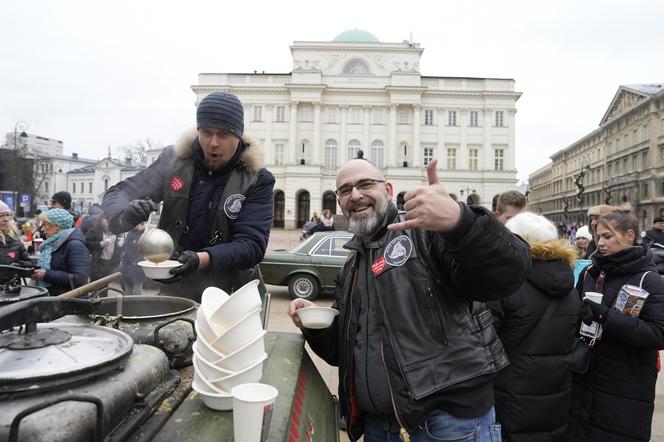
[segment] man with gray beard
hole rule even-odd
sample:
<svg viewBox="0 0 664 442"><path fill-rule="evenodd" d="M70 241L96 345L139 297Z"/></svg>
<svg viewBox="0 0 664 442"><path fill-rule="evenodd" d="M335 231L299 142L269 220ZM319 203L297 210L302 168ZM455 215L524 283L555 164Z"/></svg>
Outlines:
<svg viewBox="0 0 664 442"><path fill-rule="evenodd" d="M288 312L295 325L300 327L311 348L328 363L339 367L339 391L341 415L347 419L347 431L352 441L364 435L364 441L482 440L500 440L500 427L495 421L492 379L497 371L507 364L507 358L491 324L491 314L478 301L500 299L513 293L523 282L530 269L530 255L527 245L503 227L491 213L480 207L469 207L452 199L438 179L435 160L427 168L428 184L406 193L404 211L399 213L393 203L393 186L376 166L363 159L353 159L341 168L336 180L338 202L355 237L345 246L353 252L338 275L335 306L340 312L329 328L319 330L303 328L297 311L313 304L300 298L291 302Z"/></svg>

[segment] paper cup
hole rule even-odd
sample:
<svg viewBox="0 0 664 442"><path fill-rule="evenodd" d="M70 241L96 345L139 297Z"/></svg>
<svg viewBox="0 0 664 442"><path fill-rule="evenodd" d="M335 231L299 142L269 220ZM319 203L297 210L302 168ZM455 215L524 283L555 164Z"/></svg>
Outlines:
<svg viewBox="0 0 664 442"><path fill-rule="evenodd" d="M249 383L236 386L230 391L233 398L233 415L234 437L235 442L264 442L268 440L271 419L275 400L278 394L277 389L269 385L257 383Z"/></svg>
<svg viewBox="0 0 664 442"><path fill-rule="evenodd" d="M600 304L602 303L603 294L602 293L592 292L585 292L584 299L588 299L593 302Z"/></svg>

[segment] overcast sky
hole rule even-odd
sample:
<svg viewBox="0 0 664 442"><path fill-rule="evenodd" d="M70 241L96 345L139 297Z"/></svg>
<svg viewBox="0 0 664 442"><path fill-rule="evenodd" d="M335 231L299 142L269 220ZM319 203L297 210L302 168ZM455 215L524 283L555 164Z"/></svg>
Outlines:
<svg viewBox="0 0 664 442"><path fill-rule="evenodd" d="M411 37L425 49L419 66L423 75L438 76L503 77L516 79L516 89L524 94L517 102L516 133L518 179L526 179L528 174L549 162L548 157L596 128L620 84L664 82L664 2L636 0L622 2L607 0L505 1L391 1L194 1L101 1L16 0L0 2L0 133L13 132L16 121L27 121L30 133L64 141L65 154L76 152L87 158L102 158L110 145L115 156L119 147L147 137L169 145L195 121L193 86L201 72L291 72L290 46L295 40L329 41L346 29L359 28L374 33L381 42L398 42Z"/></svg>

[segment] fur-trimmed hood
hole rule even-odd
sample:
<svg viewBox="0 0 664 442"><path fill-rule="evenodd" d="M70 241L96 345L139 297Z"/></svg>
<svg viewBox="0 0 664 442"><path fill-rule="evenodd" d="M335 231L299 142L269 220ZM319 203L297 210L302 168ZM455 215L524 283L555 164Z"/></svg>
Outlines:
<svg viewBox="0 0 664 442"><path fill-rule="evenodd" d="M260 169L264 167L264 152L256 139L245 133L242 138L245 145L245 149L242 153L239 161L251 172L257 173ZM192 129L182 134L175 146L175 153L180 158L188 158L192 156L193 152L193 144L197 137L197 133L196 129Z"/></svg>
<svg viewBox="0 0 664 442"><path fill-rule="evenodd" d="M564 261L573 267L576 261L576 253L573 247L564 240L547 241L541 242L533 241L529 243L532 257L534 259L544 261Z"/></svg>
<svg viewBox="0 0 664 442"><path fill-rule="evenodd" d="M539 242L534 241L530 243L531 254L533 262L532 270L527 279L544 293L551 297L557 298L567 296L574 285L573 267L576 261L576 254L573 247L564 240L553 240L549 241Z"/></svg>

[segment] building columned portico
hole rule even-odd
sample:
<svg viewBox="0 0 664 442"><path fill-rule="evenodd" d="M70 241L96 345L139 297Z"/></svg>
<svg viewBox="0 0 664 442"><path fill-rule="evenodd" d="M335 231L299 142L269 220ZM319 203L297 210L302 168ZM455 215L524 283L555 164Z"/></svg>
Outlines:
<svg viewBox="0 0 664 442"><path fill-rule="evenodd" d="M515 104L521 94L515 91L513 79L425 76L420 73L420 60L424 49L414 42L383 43L367 31L351 30L340 34L331 42L295 41L291 47L292 73L201 73L197 85L191 86L199 101L213 91L226 91L236 94L245 106L245 131L260 140L266 154L266 164L275 176L275 227L291 228L303 225L313 213L328 208L339 214L334 193L336 175L340 165L356 156L358 151L382 169L394 186L397 205L401 202L406 191L427 182L425 166L434 159L438 160L439 174L449 192L461 199L490 207L493 195L516 186L515 153Z"/></svg>

